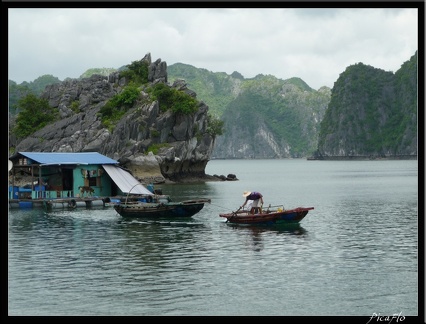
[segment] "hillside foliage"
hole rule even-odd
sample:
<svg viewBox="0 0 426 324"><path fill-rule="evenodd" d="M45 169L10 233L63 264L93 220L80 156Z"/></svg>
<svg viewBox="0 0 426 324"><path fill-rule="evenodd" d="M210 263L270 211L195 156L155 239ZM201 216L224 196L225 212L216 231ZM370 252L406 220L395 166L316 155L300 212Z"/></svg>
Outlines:
<svg viewBox="0 0 426 324"><path fill-rule="evenodd" d="M341 155L344 151L344 155L379 156L406 155L417 154L417 51L395 74L360 63L349 66L339 77L334 86L329 106L321 124L318 145L318 155L324 156Z"/></svg>
<svg viewBox="0 0 426 324"><path fill-rule="evenodd" d="M282 80L270 75L260 74L253 78L246 79L236 71L229 75L223 72L213 72L182 63L177 63L167 67L169 84L148 84L148 63L138 60L118 69L90 69L81 76L89 77L93 74L102 74L119 71L121 77L126 77L127 83L120 93L110 99L100 111L103 125L111 129L139 99L142 91L149 95L150 100L158 100L161 111L169 110L179 114L190 114L198 110L199 99L209 106L209 132L218 135L214 155L221 158L241 158L254 157L269 158L292 157L335 155L380 155L417 153L417 51L395 74L360 63L349 66L339 77L332 90L326 87L315 90L298 77ZM43 114L41 107L49 113L49 108L38 97L46 86L62 81L50 75L45 75L31 82L24 82L19 85L9 79L9 113L17 117L16 136L26 136L54 118L56 114ZM188 88L196 93L196 99L184 91L168 86L178 79L184 79Z"/></svg>
<svg viewBox="0 0 426 324"><path fill-rule="evenodd" d="M18 100L17 107L20 112L16 118L16 123L13 132L18 138L24 138L47 125L48 124L56 120L58 116L58 111L49 106L47 99L42 99L35 95L31 93Z"/></svg>

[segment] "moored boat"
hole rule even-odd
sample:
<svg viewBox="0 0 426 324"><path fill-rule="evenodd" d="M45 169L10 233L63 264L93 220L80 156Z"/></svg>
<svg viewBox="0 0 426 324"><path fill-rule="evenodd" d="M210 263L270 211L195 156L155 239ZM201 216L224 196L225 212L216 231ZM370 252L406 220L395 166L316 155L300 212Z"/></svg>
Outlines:
<svg viewBox="0 0 426 324"><path fill-rule="evenodd" d="M128 202L117 204L113 206L117 213L124 217L151 218L159 218L182 217L191 217L203 209L205 203L211 203L210 199L197 199L195 200L187 200L179 202L155 202L151 203L145 202Z"/></svg>
<svg viewBox="0 0 426 324"><path fill-rule="evenodd" d="M262 224L266 225L279 224L293 224L298 223L308 214L309 210L313 210L315 207L299 207L292 209L284 209L283 206L270 206L259 213L251 214L249 210L238 210L234 212L222 214L219 214L220 217L226 218L226 222L237 224Z"/></svg>

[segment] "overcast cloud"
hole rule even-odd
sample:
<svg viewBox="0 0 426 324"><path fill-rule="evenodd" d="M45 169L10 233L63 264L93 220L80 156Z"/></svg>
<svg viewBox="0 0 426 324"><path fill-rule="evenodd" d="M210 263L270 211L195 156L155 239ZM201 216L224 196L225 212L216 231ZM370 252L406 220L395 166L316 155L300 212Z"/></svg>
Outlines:
<svg viewBox="0 0 426 324"><path fill-rule="evenodd" d="M143 58L147 53L151 53L152 61L160 59L170 65L180 62L215 72L231 73L237 71L248 79L260 74L270 74L282 79L299 77L315 90L324 85L332 88L341 73L349 66L360 62L388 71L396 72L418 49L418 9L206 9L24 9L14 9L8 8L8 29L9 79L18 83L34 81L39 76L50 74L62 80L68 77L77 78L89 68L117 68Z"/></svg>

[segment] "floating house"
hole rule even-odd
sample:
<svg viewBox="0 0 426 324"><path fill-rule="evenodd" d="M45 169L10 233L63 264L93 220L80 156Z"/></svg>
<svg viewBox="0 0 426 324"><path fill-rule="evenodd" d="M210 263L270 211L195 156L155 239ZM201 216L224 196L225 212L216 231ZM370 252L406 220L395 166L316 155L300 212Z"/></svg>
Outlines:
<svg viewBox="0 0 426 324"><path fill-rule="evenodd" d="M120 167L119 162L96 152L63 153L59 152L19 152L9 158L9 207L27 208L38 207L52 208L56 207L103 206L114 197L132 194L141 195L152 195L152 193L127 171Z"/></svg>

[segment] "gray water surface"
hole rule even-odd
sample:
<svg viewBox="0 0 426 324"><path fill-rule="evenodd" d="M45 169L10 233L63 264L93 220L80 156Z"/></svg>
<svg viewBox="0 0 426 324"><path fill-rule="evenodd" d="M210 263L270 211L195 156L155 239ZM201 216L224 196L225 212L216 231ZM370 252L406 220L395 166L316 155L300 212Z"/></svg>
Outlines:
<svg viewBox="0 0 426 324"><path fill-rule="evenodd" d="M9 210L8 249L8 315L281 315L286 316L309 315L345 315L400 314L407 316L418 315L418 161L317 161L295 160L213 160L208 163L206 174L236 174L238 181L159 185L164 194L170 194L174 200L210 198L212 202L192 218L160 221L149 221L138 219L124 219L111 208L57 210L47 213L39 209ZM246 190L263 192L265 205L284 204L285 208L315 207L299 225L290 227L238 226L226 223L218 214L238 209L244 200L242 193Z"/></svg>

